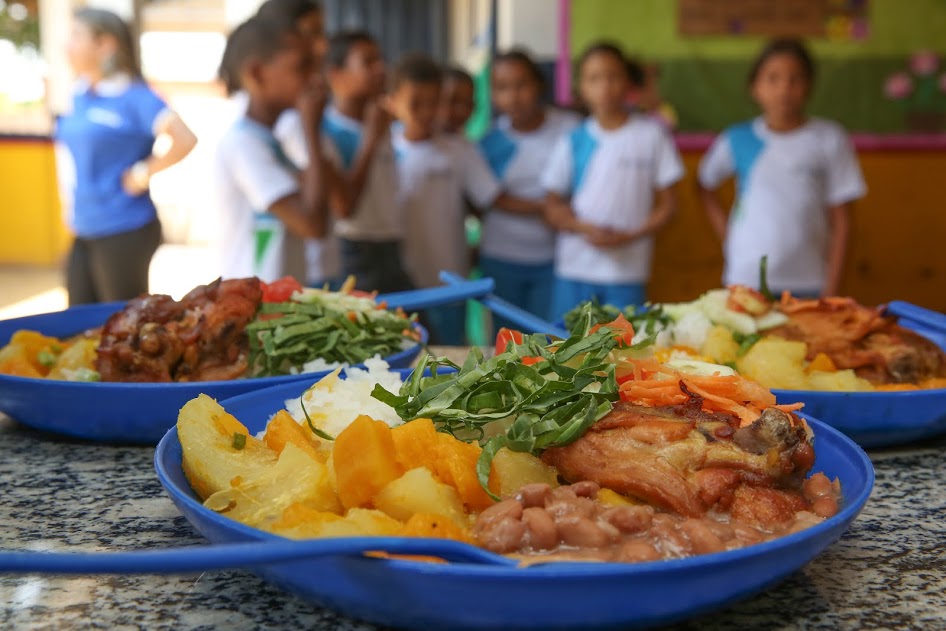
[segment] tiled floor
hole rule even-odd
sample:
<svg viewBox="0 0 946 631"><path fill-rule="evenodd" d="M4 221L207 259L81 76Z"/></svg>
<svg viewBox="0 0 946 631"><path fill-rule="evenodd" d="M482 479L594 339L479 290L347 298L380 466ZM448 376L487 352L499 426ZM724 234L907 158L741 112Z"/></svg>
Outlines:
<svg viewBox="0 0 946 631"><path fill-rule="evenodd" d="M0 319L4 319L63 309L67 304L67 296L63 283L63 269L56 267L0 266ZM215 274L212 252L206 247L168 244L161 246L152 261L150 273L150 292L155 293L167 293L178 299L195 286L213 280Z"/></svg>

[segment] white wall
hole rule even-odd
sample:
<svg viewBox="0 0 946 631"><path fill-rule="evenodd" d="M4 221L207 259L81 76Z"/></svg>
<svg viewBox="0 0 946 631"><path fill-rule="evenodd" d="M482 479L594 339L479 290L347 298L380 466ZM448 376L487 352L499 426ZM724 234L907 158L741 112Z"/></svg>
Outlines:
<svg viewBox="0 0 946 631"><path fill-rule="evenodd" d="M497 5L498 17L497 34L498 46L500 50L516 47L524 48L541 61L556 58L558 46L558 0L498 0Z"/></svg>

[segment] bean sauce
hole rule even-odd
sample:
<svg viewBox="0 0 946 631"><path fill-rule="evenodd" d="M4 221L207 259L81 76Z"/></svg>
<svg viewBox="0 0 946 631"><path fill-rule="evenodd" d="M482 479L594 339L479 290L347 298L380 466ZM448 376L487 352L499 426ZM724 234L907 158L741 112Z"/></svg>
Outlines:
<svg viewBox="0 0 946 631"><path fill-rule="evenodd" d="M734 549L766 541L810 527L837 513L841 497L839 485L820 473L809 477L797 493L749 488L738 517L730 513L712 512L700 517L683 517L640 504L605 502L597 500L600 489L596 483L585 481L553 489L547 484L531 484L523 487L513 496L492 506L480 514L474 526L474 535L480 545L494 552L513 555L526 563L575 560L590 561L637 562L690 556ZM782 502L783 516L777 523L759 520L760 516L770 519L774 509L768 504ZM784 513L785 501L794 509Z"/></svg>

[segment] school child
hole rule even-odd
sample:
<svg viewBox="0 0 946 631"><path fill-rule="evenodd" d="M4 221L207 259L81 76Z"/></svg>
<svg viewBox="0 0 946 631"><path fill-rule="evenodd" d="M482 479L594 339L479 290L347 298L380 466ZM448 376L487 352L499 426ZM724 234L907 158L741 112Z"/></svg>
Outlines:
<svg viewBox="0 0 946 631"><path fill-rule="evenodd" d="M476 148L462 137L437 135L437 114L443 76L441 68L425 55L412 55L401 60L394 72L390 106L399 123L394 133L394 145L397 156L400 192L405 214L405 265L413 283L422 288L441 284L438 276L441 269L465 275L469 272L464 226L466 211L465 198L480 207L488 206L501 194L500 186ZM465 304L457 304L431 309L426 312L433 343L459 346L464 343Z"/></svg>
<svg viewBox="0 0 946 631"><path fill-rule="evenodd" d="M247 110L223 136L217 150L214 178L216 201L221 218L219 235L222 257L222 275L226 277L257 276L268 283L288 274L302 280L306 274L302 239L323 237L326 225L325 182L319 122L325 103L326 93L313 81L312 49L290 21L254 17L239 26L229 37L224 57L239 77L239 84L247 93ZM280 115L293 106L298 108L304 121L310 164L301 174L284 153L272 130Z"/></svg>
<svg viewBox="0 0 946 631"><path fill-rule="evenodd" d="M320 4L314 0L268 0L260 6L257 15L264 18L291 20L299 33L311 45L315 70L314 80L325 83L323 65L327 44L324 27L325 16ZM333 288L340 286L342 281L339 247L329 218L325 237L321 239L306 239L305 244L306 273L305 282L308 286L319 287L327 285ZM305 169L310 164L302 118L297 108L290 108L280 116L274 128L274 133L286 154L298 168ZM338 160L330 143L323 137L323 149L326 159L325 169L329 187L328 195L332 195L332 185L338 182L333 169Z"/></svg>
<svg viewBox="0 0 946 631"><path fill-rule="evenodd" d="M441 134L463 135L467 123L472 115L475 108L475 87L473 79L469 73L457 66L445 68L443 86L437 124Z"/></svg>
<svg viewBox="0 0 946 631"><path fill-rule="evenodd" d="M496 294L543 318L550 316L555 244L555 231L544 218L545 193L541 181L551 153L560 139L576 127L580 119L576 114L548 107L543 101L545 78L537 65L525 51L513 50L495 56L491 71L491 89L493 104L500 115L493 127L480 142L480 149L505 191L523 201L518 205L496 205L486 213L481 244L480 268L485 276L494 277ZM494 315L494 327L512 327L511 323Z"/></svg>
<svg viewBox="0 0 946 631"><path fill-rule="evenodd" d="M542 179L547 195L546 218L559 232L556 242L553 317L560 318L578 303L592 298L621 307L646 302L645 286L650 274L655 233L666 225L676 210L675 184L684 174L680 158L671 138L660 124L647 115L629 113L624 103L632 82L628 63L619 47L608 43L597 43L588 48L579 59L579 94L590 115L582 124L558 142Z"/></svg>
<svg viewBox="0 0 946 631"><path fill-rule="evenodd" d="M814 82L815 65L801 42L787 39L770 42L762 51L749 72L750 93L761 109L761 116L723 131L703 158L698 171L702 201L713 228L724 245L725 266L723 283L758 287L760 258L767 256L768 286L779 292L787 289L799 296L837 295L843 270L849 229L849 214L854 201L865 195L866 187L854 152L845 131L835 122L806 116L805 107ZM736 177L737 193L735 204L728 216L714 191L731 176Z"/></svg>
<svg viewBox="0 0 946 631"><path fill-rule="evenodd" d="M348 30L330 38L327 54L327 76L333 100L325 113L323 128L341 161L340 169L346 194L343 201L331 200L336 232L339 238L343 276L355 275L358 289L368 291L393 292L411 288L411 283L403 269L401 247L404 235L403 214L398 203L398 179L390 132L391 117L382 98L385 86L385 64L378 43L367 33Z"/></svg>

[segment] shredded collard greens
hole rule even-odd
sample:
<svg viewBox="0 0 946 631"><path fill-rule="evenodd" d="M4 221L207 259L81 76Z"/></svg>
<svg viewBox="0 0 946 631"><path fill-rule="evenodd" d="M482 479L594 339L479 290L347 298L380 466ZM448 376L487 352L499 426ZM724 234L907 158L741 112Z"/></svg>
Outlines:
<svg viewBox="0 0 946 631"><path fill-rule="evenodd" d="M304 364L318 358L331 362L358 364L375 355L388 356L403 350L405 332L411 329L413 321L403 315L381 309L367 311L335 307L330 301L315 300L311 302L263 303L256 320L247 326L250 344L250 374L259 377L291 374L294 370L301 370ZM268 319L260 316L273 316Z"/></svg>
<svg viewBox="0 0 946 631"><path fill-rule="evenodd" d="M595 324L612 322L621 314L633 325L635 331L642 331L649 334L657 332L669 325L672 321L669 315L665 313L661 305L648 303L642 306L629 305L622 310L614 305L608 304L602 305L596 298L589 301L583 302L565 314L564 319L565 328L571 332L582 325L584 312L589 308Z"/></svg>
<svg viewBox="0 0 946 631"><path fill-rule="evenodd" d="M392 406L403 420L430 418L437 429L467 442L478 441L483 449L477 465L477 474L482 487L495 499L499 499L487 488L492 459L501 448L537 454L548 448L566 445L579 438L595 422L610 412L619 395L610 353L618 345L613 331L605 326L592 333L591 328L598 323L589 307L582 313L582 323L567 340L550 342L545 335L524 336L522 344L510 342L505 351L488 360L475 346L461 367L444 358L425 357L396 395L377 385L372 393L373 397ZM522 361L529 358L540 358L529 366ZM459 372L442 373L444 366Z"/></svg>

